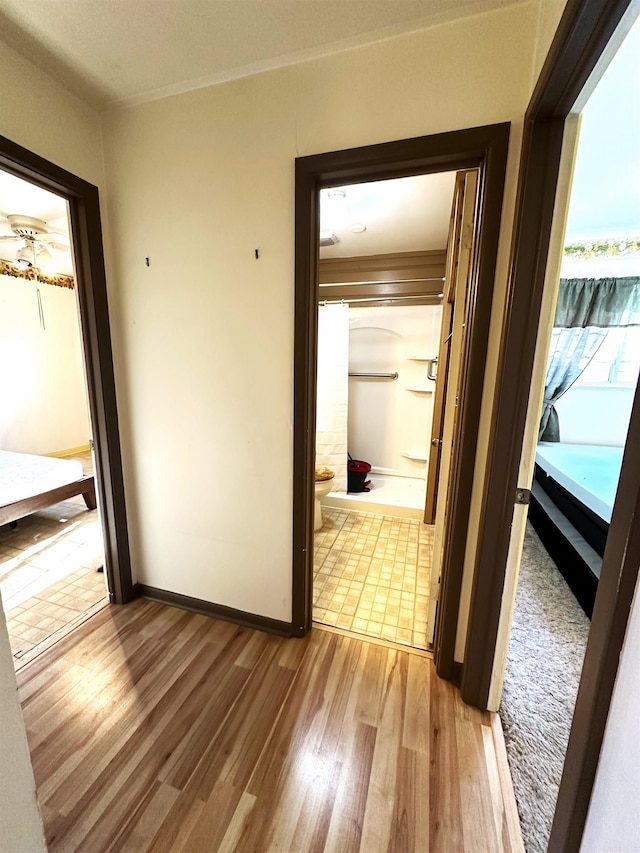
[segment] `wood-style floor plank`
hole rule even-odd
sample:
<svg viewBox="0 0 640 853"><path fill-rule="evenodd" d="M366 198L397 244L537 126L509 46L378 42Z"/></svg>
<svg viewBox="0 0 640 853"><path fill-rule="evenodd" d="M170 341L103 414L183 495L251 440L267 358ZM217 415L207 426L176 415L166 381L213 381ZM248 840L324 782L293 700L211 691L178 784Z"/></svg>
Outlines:
<svg viewBox="0 0 640 853"><path fill-rule="evenodd" d="M362 836L362 850L374 849L377 844L381 850L392 849L397 840L395 806L397 796L404 780L398 777L398 766L400 757L406 696L406 687L408 655L386 649L387 663L377 725L377 733ZM425 762L425 756L421 754L420 759ZM423 848L428 842L422 839Z"/></svg>
<svg viewBox="0 0 640 853"><path fill-rule="evenodd" d="M457 704L458 695L452 685L434 676L431 680L430 706L431 718L431 737L429 753L431 762L431 768L429 789L430 801L430 843L429 850L433 853L448 853L465 849L462 823L464 817L461 807L461 782L458 771L458 749L456 727L456 719L459 715Z"/></svg>
<svg viewBox="0 0 640 853"><path fill-rule="evenodd" d="M285 640L151 602L138 601L123 608L107 607L20 670L18 680L49 851L151 851L155 853L268 853L278 851L313 853L521 852L523 848L499 720L463 705L456 689L436 677L431 660L390 645L373 644L332 632L314 631L303 640Z"/></svg>
<svg viewBox="0 0 640 853"><path fill-rule="evenodd" d="M377 732L376 728L359 721L356 725L348 756L343 766L336 795L336 805L332 811L330 824L325 849L328 853L357 853L361 848L362 830L366 807Z"/></svg>

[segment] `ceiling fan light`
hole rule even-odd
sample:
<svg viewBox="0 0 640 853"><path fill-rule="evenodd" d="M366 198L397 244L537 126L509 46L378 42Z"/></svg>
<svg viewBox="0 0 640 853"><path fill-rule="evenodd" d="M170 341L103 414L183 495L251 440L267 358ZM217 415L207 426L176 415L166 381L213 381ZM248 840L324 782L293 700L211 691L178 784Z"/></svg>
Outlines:
<svg viewBox="0 0 640 853"><path fill-rule="evenodd" d="M334 233L330 231L320 231L319 239L319 243L320 247L323 247L335 245L339 240L338 236Z"/></svg>
<svg viewBox="0 0 640 853"><path fill-rule="evenodd" d="M25 245L17 251L14 264L17 268L24 270L33 267L34 261L33 250L29 245Z"/></svg>

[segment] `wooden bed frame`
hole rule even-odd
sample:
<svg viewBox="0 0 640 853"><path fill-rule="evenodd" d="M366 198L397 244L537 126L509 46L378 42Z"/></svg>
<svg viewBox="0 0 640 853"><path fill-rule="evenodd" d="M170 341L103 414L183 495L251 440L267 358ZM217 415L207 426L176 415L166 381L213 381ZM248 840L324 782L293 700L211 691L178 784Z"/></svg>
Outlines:
<svg viewBox="0 0 640 853"><path fill-rule="evenodd" d="M541 541L587 616L591 619L600 576L605 545L608 533L609 523L586 505L536 463L531 493L529 519Z"/></svg>
<svg viewBox="0 0 640 853"><path fill-rule="evenodd" d="M28 515L75 496L82 495L85 501L87 508L91 510L96 508L96 499L94 475L89 475L77 481L19 501L14 502L0 507L0 525L4 525L18 520Z"/></svg>

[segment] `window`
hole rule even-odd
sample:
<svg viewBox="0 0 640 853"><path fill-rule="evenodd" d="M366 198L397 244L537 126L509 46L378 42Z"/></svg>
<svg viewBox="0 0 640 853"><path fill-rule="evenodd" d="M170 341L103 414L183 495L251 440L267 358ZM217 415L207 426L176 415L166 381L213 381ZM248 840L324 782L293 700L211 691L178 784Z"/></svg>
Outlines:
<svg viewBox="0 0 640 853"><path fill-rule="evenodd" d="M588 365L575 384L579 385L604 384L620 386L635 386L637 382L640 368L640 327L617 327L609 329L605 338Z"/></svg>

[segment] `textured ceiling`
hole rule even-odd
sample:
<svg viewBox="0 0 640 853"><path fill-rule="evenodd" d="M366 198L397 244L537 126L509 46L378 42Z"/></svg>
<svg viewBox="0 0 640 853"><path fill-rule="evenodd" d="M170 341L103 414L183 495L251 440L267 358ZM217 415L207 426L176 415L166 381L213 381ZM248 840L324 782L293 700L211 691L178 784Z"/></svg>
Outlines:
<svg viewBox="0 0 640 853"><path fill-rule="evenodd" d="M323 0L26 0L0 0L0 37L98 109L115 103L131 104L255 73L449 20L515 4L513 0Z"/></svg>

